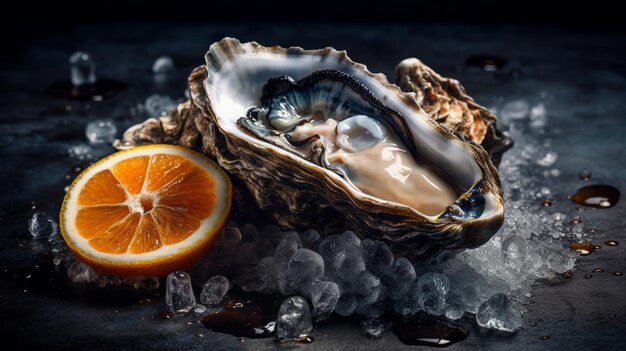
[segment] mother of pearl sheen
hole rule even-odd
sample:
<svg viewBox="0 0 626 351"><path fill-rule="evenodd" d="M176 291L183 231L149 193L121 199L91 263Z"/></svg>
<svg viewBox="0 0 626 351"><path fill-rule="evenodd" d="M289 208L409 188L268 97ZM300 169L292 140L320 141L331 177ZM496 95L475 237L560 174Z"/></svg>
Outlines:
<svg viewBox="0 0 626 351"><path fill-rule="evenodd" d="M457 197L448 184L439 177L426 166L418 164L406 150L396 136L383 123L364 115L356 115L338 122L331 118L322 123L308 123L297 127L290 133L297 141L315 135L320 135L327 147L326 157L328 162L346 170L346 175L357 188L366 193L388 201L404 204L426 215L433 216L443 212Z"/></svg>

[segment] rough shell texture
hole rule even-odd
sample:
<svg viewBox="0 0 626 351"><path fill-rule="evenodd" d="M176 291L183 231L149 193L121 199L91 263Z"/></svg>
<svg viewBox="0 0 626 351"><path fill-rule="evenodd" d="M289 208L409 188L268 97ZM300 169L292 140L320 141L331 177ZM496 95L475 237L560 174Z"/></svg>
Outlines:
<svg viewBox="0 0 626 351"><path fill-rule="evenodd" d="M219 122L205 87L211 83L207 73L219 69L219 65L243 51L247 54L266 53L282 55L307 55L332 56L340 62L365 73L388 89L407 105L423 114L413 94L405 94L396 86L389 83L383 75L369 73L365 66L351 61L344 52L328 48L309 52L300 48L264 47L254 42L243 44L236 40L227 38L213 45L207 55L207 65L196 68L189 77L189 86L191 101L181 104L178 109L157 120L151 119L128 130L116 145L120 148L151 142L162 142L178 144L197 149L216 159L222 167L240 180L250 192L260 208L268 211L281 226L289 228L316 228L323 232L330 228L337 229L351 228L361 236L388 241L395 251L410 255L418 255L436 250L475 247L487 241L502 224L503 216L500 185L496 170L485 151L481 147L429 118L424 118L431 127L449 139L463 139L462 146L468 150L482 169L484 185L496 206L489 217L460 221L448 218L434 220L423 217L410 208L362 196L338 176L318 167L303 166L303 160L294 160L294 156L270 145L260 147L258 143L225 132Z"/></svg>
<svg viewBox="0 0 626 351"><path fill-rule="evenodd" d="M459 132L488 151L494 164L499 164L502 154L512 146L512 141L497 128L496 116L484 107L478 104L467 94L465 89L457 80L443 77L416 58L408 58L399 63L396 68L396 84L405 92L415 93L417 101L429 116L438 122L455 131Z"/></svg>

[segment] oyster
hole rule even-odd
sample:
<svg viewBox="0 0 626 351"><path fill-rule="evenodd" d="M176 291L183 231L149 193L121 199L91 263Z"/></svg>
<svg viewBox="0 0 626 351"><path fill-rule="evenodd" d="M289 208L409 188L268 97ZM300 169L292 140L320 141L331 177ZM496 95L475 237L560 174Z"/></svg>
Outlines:
<svg viewBox="0 0 626 351"><path fill-rule="evenodd" d="M152 119L128 130L117 146L123 147L145 142L171 142L198 149L215 158L222 167L241 180L261 208L269 211L281 226L289 228L350 228L363 237L387 241L395 250L414 255L435 250L474 247L486 242L502 225L503 207L498 175L486 152L481 147L435 122L419 107L414 94L405 94L382 75L370 73L364 65L351 61L344 52L332 49L308 50L297 48L264 47L253 42L243 44L235 39L227 38L212 45L206 55L206 65L195 69L189 79L191 99L161 120Z"/></svg>

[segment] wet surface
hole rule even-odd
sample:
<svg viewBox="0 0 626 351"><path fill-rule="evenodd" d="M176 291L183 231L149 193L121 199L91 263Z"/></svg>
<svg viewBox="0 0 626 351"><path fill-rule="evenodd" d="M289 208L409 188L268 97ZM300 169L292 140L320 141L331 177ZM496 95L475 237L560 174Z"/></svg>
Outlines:
<svg viewBox="0 0 626 351"><path fill-rule="evenodd" d="M34 212L43 211L57 218L66 185L92 161L113 151L108 145L89 145L85 137L85 126L96 119L111 118L120 132L148 117L139 105L151 94L166 94L175 99L183 98L188 73L201 62L210 43L228 35L269 45L296 45L311 49L330 45L346 50L354 60L366 63L372 72L382 72L392 79L396 63L414 55L443 75L460 80L477 102L487 106L501 106L514 98L549 104L547 127L558 135L550 141L558 156L559 179L542 179L552 190L549 207L578 208L567 196L589 183L608 184L622 192L626 189L623 148L626 125L624 93L626 89L626 45L621 37L549 28L464 27L404 25L366 26L332 26L313 23L271 26L261 23L200 26L162 23L144 25L86 26L23 46L15 55L20 63L0 62L0 144L2 197L0 207L0 330L6 343L18 340L25 348L66 349L203 349L223 350L283 348L272 339L241 338L208 330L200 321L208 314L162 317L165 307L162 289L141 293L127 287L98 288L96 284L73 284L53 266L49 243L31 238L27 222ZM580 219L597 229L596 252L580 258L570 277L538 281L521 330L515 335L493 334L477 328L468 316L458 322L470 332L468 338L448 349L538 350L543 349L619 349L626 341L626 284L622 272L626 271L626 247L607 243L626 240L626 205L620 200L613 207L602 209L580 206ZM83 100L52 97L45 91L52 83L68 80L68 58L74 51L89 49L98 68L98 76L124 83L127 88L105 98ZM312 345L296 345L301 349L332 350L411 349L390 332L380 339L370 340L361 334L359 322L334 320L314 329ZM155 77L150 70L155 59L163 54L173 57L177 68L165 79ZM483 59L479 70L467 59L480 54L506 60L499 77ZM600 266L605 272L593 272ZM543 199L536 204L539 212Z"/></svg>

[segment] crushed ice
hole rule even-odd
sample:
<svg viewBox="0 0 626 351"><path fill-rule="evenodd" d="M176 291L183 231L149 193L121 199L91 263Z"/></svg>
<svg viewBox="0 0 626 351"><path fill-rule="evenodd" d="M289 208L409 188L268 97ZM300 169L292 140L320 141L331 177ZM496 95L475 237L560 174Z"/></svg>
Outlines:
<svg viewBox="0 0 626 351"><path fill-rule="evenodd" d="M500 171L505 196L506 218L503 227L489 242L478 248L455 253L445 252L421 262L412 262L405 258L395 257L384 242L362 239L350 231L321 238L317 231L283 231L272 224L260 229L248 223L241 226L231 223L218 238L216 246L190 274L175 272L168 276L166 286L166 300L169 311L185 312L206 307L196 304L191 285L191 278L202 287L199 298L202 303L211 306L219 305L233 285L247 292L278 293L292 297L285 300L278 317L278 332L285 338L294 338L308 333L311 319L318 322L327 319L333 312L343 316L356 315L367 320L363 322L364 333L376 338L390 327L378 319L386 310L406 315L422 311L456 320L471 312L482 327L514 332L521 327L523 313L531 295L531 285L539 278L552 278L573 268L577 254L568 248L569 242L593 239L596 230L585 230L581 220L553 209L548 202L543 208L538 201L554 196L545 179L561 177L556 167L558 155L544 139L547 113L543 102L533 106L522 100L516 100L504 105L504 121L509 124L507 132L516 142L515 147L504 155ZM83 263L70 261L68 276L75 282L95 282L103 280ZM176 106L171 99L153 95L145 102L148 113L158 116Z"/></svg>

